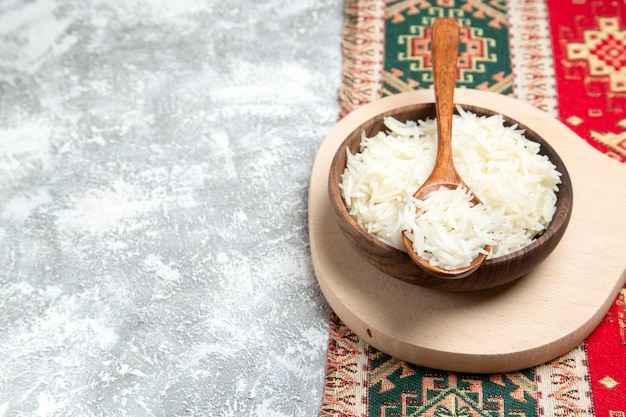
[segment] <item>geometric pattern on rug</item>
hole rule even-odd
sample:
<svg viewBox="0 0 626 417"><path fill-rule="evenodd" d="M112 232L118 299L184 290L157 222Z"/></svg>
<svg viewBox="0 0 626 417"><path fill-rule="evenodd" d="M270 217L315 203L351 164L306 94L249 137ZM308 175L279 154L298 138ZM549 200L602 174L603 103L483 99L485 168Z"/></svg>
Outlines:
<svg viewBox="0 0 626 417"><path fill-rule="evenodd" d="M384 59L384 36L380 36L384 30L384 21L383 16L385 8L384 0L346 0L342 43L343 55L343 76L339 91L340 113L340 118L361 105L377 100L382 96L382 83Z"/></svg>
<svg viewBox="0 0 626 417"><path fill-rule="evenodd" d="M560 119L598 150L619 161L626 162L626 3L622 1L579 1L548 0L551 9L560 11L549 15L553 42L559 93L568 98L559 103Z"/></svg>
<svg viewBox="0 0 626 417"><path fill-rule="evenodd" d="M547 5L544 0L509 0L507 14L510 28L509 39L509 45L513 78L513 93L516 98L546 112L554 118L558 118L558 107L555 70Z"/></svg>
<svg viewBox="0 0 626 417"><path fill-rule="evenodd" d="M538 403L538 414L544 416L565 416L588 417L593 416L593 407L586 349L586 343L583 343L568 353L546 364L535 367Z"/></svg>
<svg viewBox="0 0 626 417"><path fill-rule="evenodd" d="M587 350L589 369L589 378L591 383L596 415L611 417L622 417L626 415L626 321L625 317L626 309L626 289L622 289L619 295L602 321L587 340Z"/></svg>
<svg viewBox="0 0 626 417"><path fill-rule="evenodd" d="M529 370L504 374L480 375L473 375L440 371L416 366L399 360L379 352L370 355L370 387L368 397L370 416L390 417L395 416L420 416L424 415L443 416L500 416L513 413L518 416L536 416L536 390L533 371Z"/></svg>
<svg viewBox="0 0 626 417"><path fill-rule="evenodd" d="M457 75L457 87L475 88L506 94L511 94L513 79L508 51L508 31L506 7L503 1L474 2L460 1L451 1L439 2L433 6L424 1L388 1L385 13L385 41L386 49L384 71L384 96L410 90L432 88L431 27L435 19L441 17L455 17L461 25L460 42Z"/></svg>
<svg viewBox="0 0 626 417"><path fill-rule="evenodd" d="M359 338L346 326L342 322L336 314L331 309L330 314L328 356L326 369L325 388L320 417L336 417L367 416L367 391L369 374L368 363L368 345Z"/></svg>

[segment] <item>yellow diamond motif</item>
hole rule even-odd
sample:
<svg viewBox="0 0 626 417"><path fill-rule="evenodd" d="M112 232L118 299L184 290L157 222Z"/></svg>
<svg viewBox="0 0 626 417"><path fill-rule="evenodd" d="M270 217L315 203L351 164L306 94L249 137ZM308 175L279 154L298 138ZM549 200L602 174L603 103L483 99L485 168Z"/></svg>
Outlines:
<svg viewBox="0 0 626 417"><path fill-rule="evenodd" d="M577 116L572 116L567 119L567 121L568 123L573 126L577 126L583 122L583 119L582 119Z"/></svg>
<svg viewBox="0 0 626 417"><path fill-rule="evenodd" d="M606 388L611 389L618 385L619 383L612 378L608 376L603 377L599 382L606 387Z"/></svg>
<svg viewBox="0 0 626 417"><path fill-rule="evenodd" d="M599 27L596 29L588 29L583 32L584 42L574 42L566 44L568 60L582 60L587 62L591 76L608 76L611 91L618 92L626 91L626 67L624 64L626 61L626 30L620 30L618 17L598 17L598 23Z"/></svg>

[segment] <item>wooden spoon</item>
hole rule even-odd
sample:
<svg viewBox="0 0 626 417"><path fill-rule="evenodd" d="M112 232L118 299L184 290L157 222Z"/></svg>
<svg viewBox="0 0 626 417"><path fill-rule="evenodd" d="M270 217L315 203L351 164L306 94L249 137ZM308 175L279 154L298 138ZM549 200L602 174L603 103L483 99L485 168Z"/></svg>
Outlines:
<svg viewBox="0 0 626 417"><path fill-rule="evenodd" d="M454 93L460 37L460 29L456 19L446 18L437 18L433 24L432 47L433 72L437 119L438 137L437 157L432 173L413 196L420 200L425 200L431 192L436 191L443 187L450 189L456 189L460 186L469 190L454 166L452 154L452 121L454 105ZM429 274L444 278L461 278L470 274L478 268L486 258L487 254L480 254L472 260L469 266L457 269L449 270L432 265L414 251L412 242L403 230L403 242L411 259L424 269ZM472 203L476 205L482 203L478 197L472 193ZM492 246L486 245L484 251L489 252Z"/></svg>

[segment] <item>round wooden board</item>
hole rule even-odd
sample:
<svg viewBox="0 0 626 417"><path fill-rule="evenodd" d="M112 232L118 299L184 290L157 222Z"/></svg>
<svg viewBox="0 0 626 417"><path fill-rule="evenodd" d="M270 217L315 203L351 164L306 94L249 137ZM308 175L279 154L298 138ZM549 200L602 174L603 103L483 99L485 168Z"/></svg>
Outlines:
<svg viewBox="0 0 626 417"><path fill-rule="evenodd" d="M435 101L432 89L394 95L361 107L345 117L334 127L320 147L312 171L309 195L309 222L312 259L318 281L329 304L346 325L363 340L385 353L418 365L457 372L495 373L522 369L541 364L566 353L584 340L604 316L626 279L626 167L595 150L563 124L530 105L502 95L475 90L457 89L454 103L472 105L502 112L532 128L555 148L568 168L574 189L574 208L568 229L560 244L545 262L527 276L503 287L473 293L452 293L422 288L398 280L383 274L361 258L342 236L332 214L327 191L328 172L332 157L345 137L367 119L386 110L411 103Z"/></svg>

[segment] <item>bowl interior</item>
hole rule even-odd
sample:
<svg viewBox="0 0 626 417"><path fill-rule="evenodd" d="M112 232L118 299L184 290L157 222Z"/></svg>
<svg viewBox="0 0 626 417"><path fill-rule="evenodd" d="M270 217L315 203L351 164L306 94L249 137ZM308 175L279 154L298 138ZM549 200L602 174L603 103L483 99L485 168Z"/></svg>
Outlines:
<svg viewBox="0 0 626 417"><path fill-rule="evenodd" d="M530 244L524 248L510 254L487 260L473 273L463 278L444 278L428 275L412 261L406 253L386 244L360 226L349 214L345 206L339 187L347 161L346 146L353 153L358 152L362 133L370 137L384 129L384 117L391 116L403 122L437 117L434 103L422 103L393 109L373 117L349 134L340 146L333 159L329 173L329 195L334 215L343 234L360 255L371 264L386 274L410 283L426 287L454 291L469 291L489 288L505 284L520 278L541 262L554 250L564 233L570 218L573 199L573 194L570 176L561 158L545 139L541 137L528 126L522 124L504 115L505 126L517 125L525 130L525 137L541 145L540 154L547 156L562 175L557 195L556 212L548 228ZM480 116L491 116L499 113L487 109L463 104L462 108Z"/></svg>

